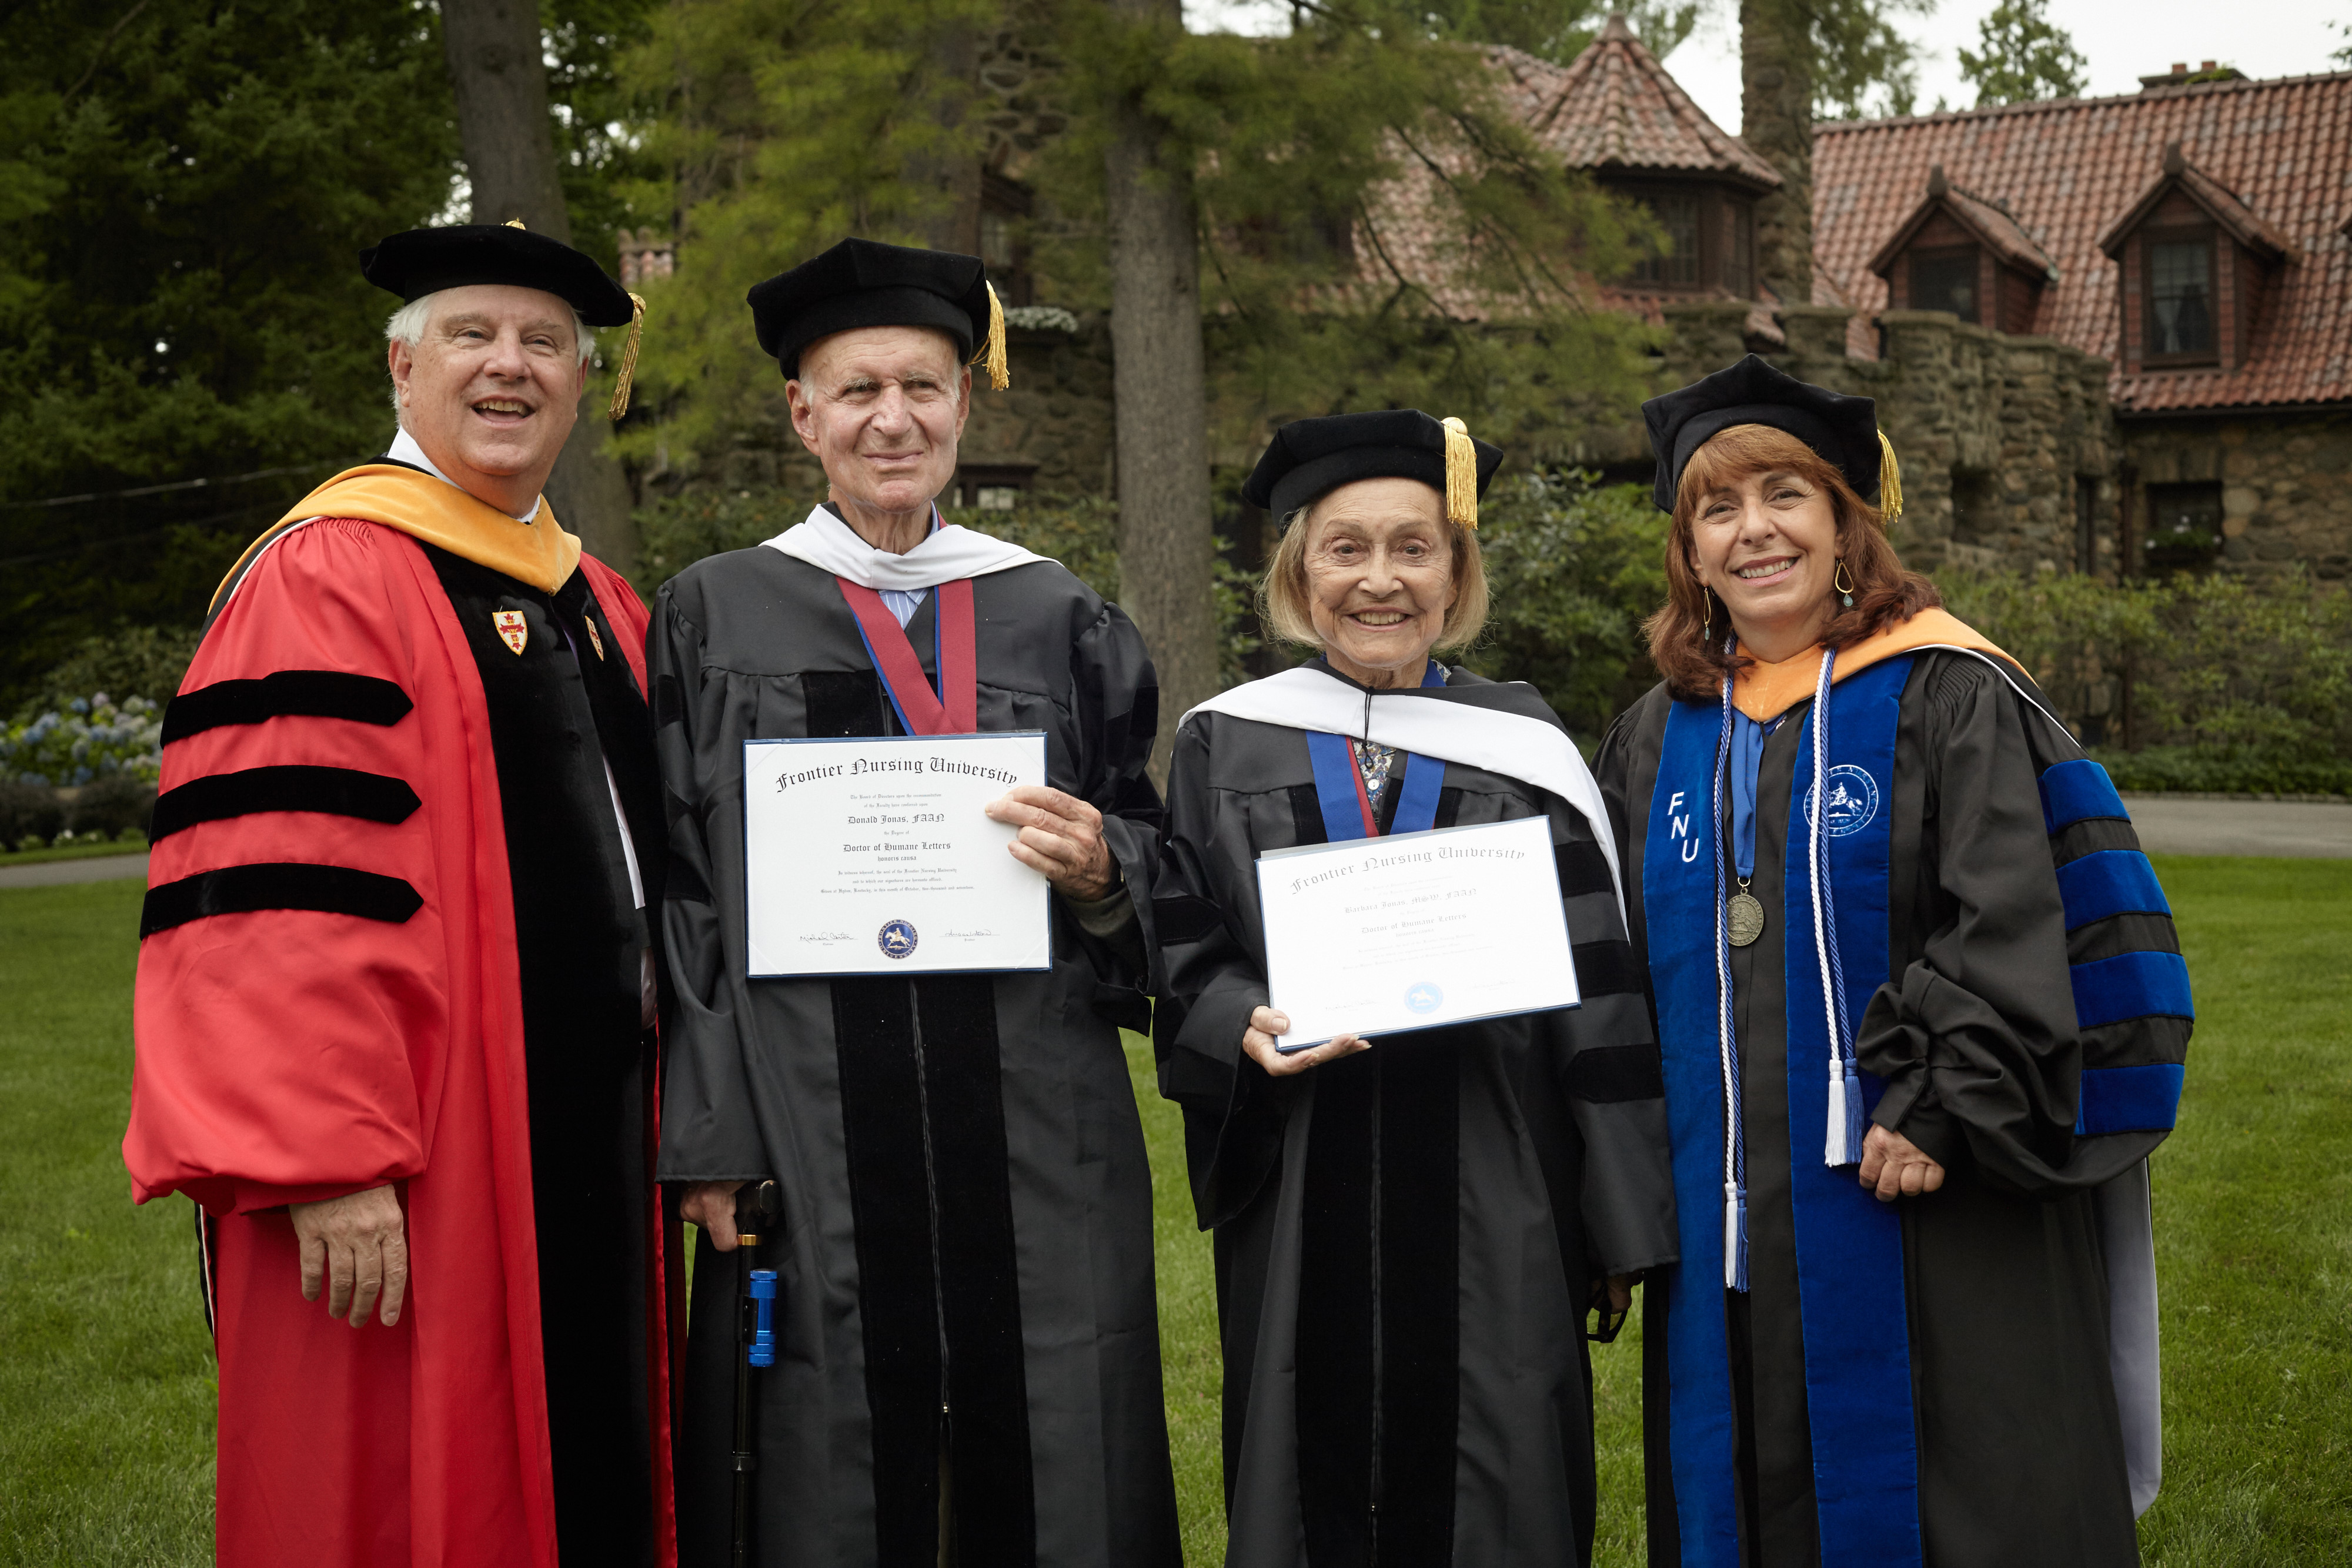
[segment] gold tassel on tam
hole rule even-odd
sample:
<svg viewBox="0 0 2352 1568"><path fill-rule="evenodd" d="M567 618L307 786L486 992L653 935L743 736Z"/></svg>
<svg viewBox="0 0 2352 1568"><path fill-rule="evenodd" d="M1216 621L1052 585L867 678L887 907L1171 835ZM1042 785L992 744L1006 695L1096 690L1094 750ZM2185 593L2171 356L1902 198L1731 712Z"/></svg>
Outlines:
<svg viewBox="0 0 2352 1568"><path fill-rule="evenodd" d="M986 340L980 353L974 356L974 362L983 363L991 389L1000 391L1009 388L1009 360L1006 339L1006 327L1003 308L992 284L984 284L989 295L990 319Z"/></svg>
<svg viewBox="0 0 2352 1568"><path fill-rule="evenodd" d="M1478 524L1477 455L1463 420L1449 415L1441 422L1444 430L1445 509L1449 520L1475 530Z"/></svg>
<svg viewBox="0 0 2352 1568"><path fill-rule="evenodd" d="M646 304L641 296L632 292L628 295L633 306L633 314L616 379L616 384L609 407L609 420L617 423L625 413L629 406L634 375L638 358L643 323Z"/></svg>
<svg viewBox="0 0 2352 1568"><path fill-rule="evenodd" d="M1904 505L1899 465L1892 444L1883 429L1877 432L1883 453L1879 507L1883 527L1890 525L1901 516Z"/></svg>
<svg viewBox="0 0 2352 1568"><path fill-rule="evenodd" d="M527 227L524 222L519 218L507 221L503 226L527 231Z"/></svg>

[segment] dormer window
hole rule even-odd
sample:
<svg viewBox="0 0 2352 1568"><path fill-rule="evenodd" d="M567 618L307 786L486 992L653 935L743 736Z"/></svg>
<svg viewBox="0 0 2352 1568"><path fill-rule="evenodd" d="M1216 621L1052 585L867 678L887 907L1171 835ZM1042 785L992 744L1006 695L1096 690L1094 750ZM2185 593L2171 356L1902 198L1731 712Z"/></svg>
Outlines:
<svg viewBox="0 0 2352 1568"><path fill-rule="evenodd" d="M1948 312L1962 322L2020 335L2035 330L2042 291L2058 275L2034 236L2027 232L2000 199L1964 189L1949 180L1940 163L1932 167L1922 196L1866 266L1885 281L1893 308Z"/></svg>
<svg viewBox="0 0 2352 1568"><path fill-rule="evenodd" d="M2264 303L2289 253L2284 237L2234 193L2189 162L2178 142L2166 146L2158 175L2099 238L2100 249L2117 263L2121 308L2119 358L2123 373L2211 368L2232 372L2254 358Z"/></svg>
<svg viewBox="0 0 2352 1568"><path fill-rule="evenodd" d="M2145 270L2147 280L2147 358L2179 362L2213 360L2216 347L2212 237L2209 233L2191 235L2147 236Z"/></svg>
<svg viewBox="0 0 2352 1568"><path fill-rule="evenodd" d="M1909 258L1909 308L1949 311L1964 322L1979 323L1979 304L1980 258L1978 247L1913 251Z"/></svg>

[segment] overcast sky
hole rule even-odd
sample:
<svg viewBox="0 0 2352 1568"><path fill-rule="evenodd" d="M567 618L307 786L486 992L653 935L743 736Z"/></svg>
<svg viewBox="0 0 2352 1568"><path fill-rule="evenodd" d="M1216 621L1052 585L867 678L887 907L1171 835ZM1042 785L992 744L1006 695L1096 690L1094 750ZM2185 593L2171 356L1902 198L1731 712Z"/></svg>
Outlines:
<svg viewBox="0 0 2352 1568"><path fill-rule="evenodd" d="M2089 92L2095 97L2137 91L2139 76L2162 72L2177 60L2195 67L2206 58L2234 65L2252 78L2273 78L2332 70L2329 56L2347 40L2330 25L2340 17L2352 21L2352 0L2050 0L2048 14L2088 60ZM1737 0L1707 0L1699 28L1664 64L1704 110L1728 131L1739 130ZM1960 79L1957 49L1979 44L1979 26L1997 0L1940 0L1931 13L1901 18L1897 26L1924 47L1918 108L1931 111L1940 96L1953 109L1973 107L1973 95ZM1285 30L1289 8L1271 0L1183 0L1188 25L1198 30L1219 28L1256 33Z"/></svg>

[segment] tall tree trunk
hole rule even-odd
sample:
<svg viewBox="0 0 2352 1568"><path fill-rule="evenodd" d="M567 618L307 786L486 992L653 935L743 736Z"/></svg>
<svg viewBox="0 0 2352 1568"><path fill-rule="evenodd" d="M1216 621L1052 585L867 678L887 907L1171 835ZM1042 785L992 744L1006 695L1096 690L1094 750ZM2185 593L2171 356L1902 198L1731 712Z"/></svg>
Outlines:
<svg viewBox="0 0 2352 1568"><path fill-rule="evenodd" d="M1206 436L1206 387L1197 270L1197 243L1191 170L1160 160L1164 129L1130 99L1112 106L1113 137L1106 153L1107 208L1111 279L1120 601L1150 646L1160 678L1161 724L1153 763L1154 777L1162 779L1178 716L1218 690L1217 632L1213 585L1214 549ZM1130 25L1182 27L1178 0L1108 0L1115 16Z"/></svg>
<svg viewBox="0 0 2352 1568"><path fill-rule="evenodd" d="M472 218L478 224L497 224L519 218L531 230L570 245L572 227L556 165L538 12L534 0L441 0L445 44L472 193ZM545 488L559 522L581 537L585 549L625 574L635 567L636 541L627 478L612 452L602 398L584 397L577 419Z"/></svg>
<svg viewBox="0 0 2352 1568"><path fill-rule="evenodd" d="M1803 0L1741 0L1742 110L1741 139L1782 174L1783 185L1757 202L1756 237L1759 272L1785 305L1811 303L1811 153L1813 79L1810 11Z"/></svg>
<svg viewBox="0 0 2352 1568"><path fill-rule="evenodd" d="M926 53L933 114L944 143L934 156L909 160L909 182L935 189L939 204L919 225L929 248L970 255L980 251L982 167L979 148L971 146L965 126L978 86L979 38L971 23L956 21L939 27Z"/></svg>

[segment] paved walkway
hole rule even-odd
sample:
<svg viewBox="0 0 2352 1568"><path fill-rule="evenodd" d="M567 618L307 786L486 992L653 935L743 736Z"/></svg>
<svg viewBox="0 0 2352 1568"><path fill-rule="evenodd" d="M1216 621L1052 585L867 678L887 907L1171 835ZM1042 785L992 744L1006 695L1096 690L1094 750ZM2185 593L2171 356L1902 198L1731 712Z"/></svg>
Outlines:
<svg viewBox="0 0 2352 1568"><path fill-rule="evenodd" d="M2140 795L2126 800L2144 848L2158 852L2201 855L2309 858L2352 858L2352 804L2171 798ZM0 863L0 890L145 876L148 856L143 852L15 866Z"/></svg>
<svg viewBox="0 0 2352 1568"><path fill-rule="evenodd" d="M145 878L148 862L148 852L142 852L58 861L13 866L0 863L0 889L30 887L128 878Z"/></svg>
<svg viewBox="0 0 2352 1568"><path fill-rule="evenodd" d="M2189 799L2157 796L2126 796L2126 802L2143 847L2152 852L2197 855L2312 858L2352 858L2352 804L2223 799Z"/></svg>

